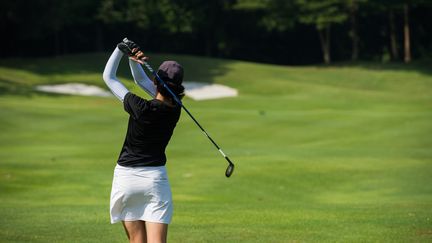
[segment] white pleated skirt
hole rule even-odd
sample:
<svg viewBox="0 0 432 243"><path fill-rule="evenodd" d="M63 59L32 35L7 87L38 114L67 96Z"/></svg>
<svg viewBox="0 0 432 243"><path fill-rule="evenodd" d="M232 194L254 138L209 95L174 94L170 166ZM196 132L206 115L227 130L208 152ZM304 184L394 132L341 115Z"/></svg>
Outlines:
<svg viewBox="0 0 432 243"><path fill-rule="evenodd" d="M172 196L165 166L147 167L126 167L118 165L115 167L110 202L110 215L112 224L122 221L134 221L139 220L151 222L169 224L172 218L173 210Z"/></svg>

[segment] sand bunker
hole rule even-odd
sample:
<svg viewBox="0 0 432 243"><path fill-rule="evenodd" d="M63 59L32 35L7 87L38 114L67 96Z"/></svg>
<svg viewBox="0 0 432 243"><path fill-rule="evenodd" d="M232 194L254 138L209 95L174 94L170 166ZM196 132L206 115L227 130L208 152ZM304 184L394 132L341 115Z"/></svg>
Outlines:
<svg viewBox="0 0 432 243"><path fill-rule="evenodd" d="M196 82L184 82L186 96L187 96L195 100L200 100L215 99L229 97L234 97L238 95L237 90L224 85L216 84L212 84ZM46 85L42 85L36 86L36 90L45 92L77 95L90 96L109 97L113 96L111 92L96 86L79 83L66 83L68 84Z"/></svg>
<svg viewBox="0 0 432 243"><path fill-rule="evenodd" d="M113 96L112 93L97 86L78 83L66 83L68 84L46 85L42 85L36 86L36 90L41 91L52 93L69 94L76 95L91 96L108 97Z"/></svg>
<svg viewBox="0 0 432 243"><path fill-rule="evenodd" d="M212 84L196 82L184 82L184 85L186 90L185 95L195 100L220 99L219 98L233 97L238 96L238 92L236 89L226 86L218 84Z"/></svg>

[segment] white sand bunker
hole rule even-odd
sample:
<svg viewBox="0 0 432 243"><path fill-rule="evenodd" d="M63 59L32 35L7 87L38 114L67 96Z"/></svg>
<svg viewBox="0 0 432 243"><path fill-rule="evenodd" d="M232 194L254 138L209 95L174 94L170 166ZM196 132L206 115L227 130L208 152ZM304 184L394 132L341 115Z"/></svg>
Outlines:
<svg viewBox="0 0 432 243"><path fill-rule="evenodd" d="M112 93L101 88L93 85L90 85L78 83L66 83L68 84L48 85L42 85L36 86L36 90L52 93L69 94L76 95L91 96L108 97L113 96Z"/></svg>
<svg viewBox="0 0 432 243"><path fill-rule="evenodd" d="M195 100L200 100L215 99L229 97L234 97L238 96L238 92L236 89L226 86L218 84L214 84L195 82L184 82L185 90L186 88L185 95Z"/></svg>
<svg viewBox="0 0 432 243"><path fill-rule="evenodd" d="M195 100L200 100L215 99L229 97L234 97L238 95L237 90L224 85L195 82L184 82L185 90L186 88L185 95ZM79 83L66 83L68 84L46 85L42 85L36 86L36 90L45 92L54 93L67 94L89 96L109 97L113 96L111 92L96 86Z"/></svg>

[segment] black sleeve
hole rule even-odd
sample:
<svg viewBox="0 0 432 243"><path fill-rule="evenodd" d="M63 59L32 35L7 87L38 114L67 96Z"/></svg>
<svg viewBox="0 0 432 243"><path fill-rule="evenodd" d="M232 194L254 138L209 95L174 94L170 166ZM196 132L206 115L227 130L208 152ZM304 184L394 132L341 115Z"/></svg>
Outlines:
<svg viewBox="0 0 432 243"><path fill-rule="evenodd" d="M136 120L147 110L148 104L147 100L144 99L130 92L128 92L125 96L124 100L123 102L125 111L129 113L132 117L132 118Z"/></svg>

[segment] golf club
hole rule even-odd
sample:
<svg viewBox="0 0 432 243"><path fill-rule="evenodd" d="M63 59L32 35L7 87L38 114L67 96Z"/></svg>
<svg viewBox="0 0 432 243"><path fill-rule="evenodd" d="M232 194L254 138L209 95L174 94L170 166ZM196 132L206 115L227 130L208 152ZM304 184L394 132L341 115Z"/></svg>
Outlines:
<svg viewBox="0 0 432 243"><path fill-rule="evenodd" d="M143 61L144 65L155 77L172 96L175 101L183 108L190 117L206 136L218 150L221 154L227 161L229 164L227 168L225 173L226 177L230 177L234 170L234 165L228 157L222 150L218 145L210 136L189 111L183 104L182 102L173 92L159 76L149 64L145 61ZM125 39L124 37L123 42L127 42L129 41L126 37ZM131 52L133 51L129 49Z"/></svg>

